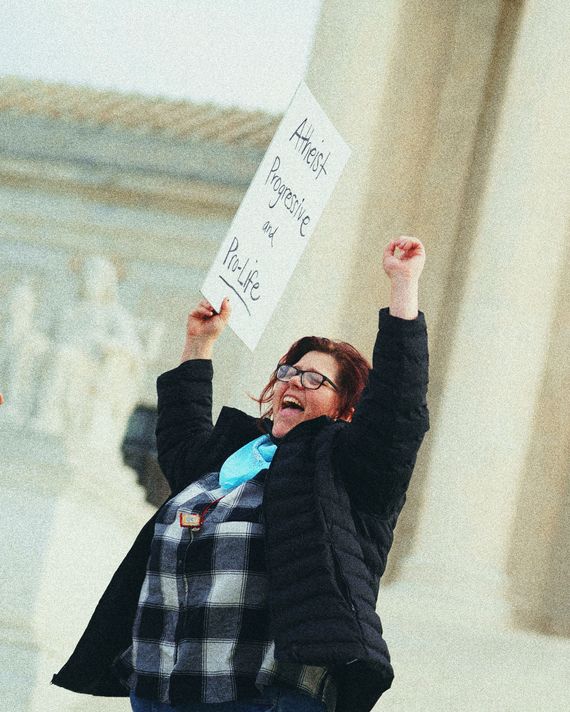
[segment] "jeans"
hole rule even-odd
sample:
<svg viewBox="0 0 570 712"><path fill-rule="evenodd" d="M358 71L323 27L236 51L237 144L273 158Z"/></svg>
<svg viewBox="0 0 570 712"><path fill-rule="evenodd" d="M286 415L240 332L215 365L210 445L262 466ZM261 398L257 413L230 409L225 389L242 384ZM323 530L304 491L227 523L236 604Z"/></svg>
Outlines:
<svg viewBox="0 0 570 712"><path fill-rule="evenodd" d="M136 696L131 692L130 699L133 712L327 712L324 703L298 691L278 687L268 686L263 691L258 698L247 701L216 703L183 703L173 706L160 702L141 698Z"/></svg>

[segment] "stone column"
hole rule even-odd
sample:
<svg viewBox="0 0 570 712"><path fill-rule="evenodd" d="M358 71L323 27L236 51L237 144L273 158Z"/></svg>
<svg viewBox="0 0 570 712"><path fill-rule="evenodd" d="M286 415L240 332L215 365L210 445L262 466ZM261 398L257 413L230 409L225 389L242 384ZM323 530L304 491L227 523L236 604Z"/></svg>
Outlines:
<svg viewBox="0 0 570 712"><path fill-rule="evenodd" d="M520 30L475 239L469 261L469 269L457 327L450 345L451 355L439 418L433 431L428 490L413 565L422 565L422 577L433 583L463 580L472 595L476 589L490 605L492 593L498 599L502 596L506 553L532 424L534 407L541 381L560 280L568 278L562 272L568 213L567 175L569 150L570 105L564 85L570 66L566 43L570 16L565 2L549 4L528 3Z"/></svg>
<svg viewBox="0 0 570 712"><path fill-rule="evenodd" d="M427 709L525 709L565 709L570 680L570 644L568 640L513 630L506 583L507 560L535 416L561 286L568 278L563 269L567 232L570 105L566 88L570 59L567 49L570 13L563 0L552 3L527 2L524 7L476 225L456 327L448 343L450 355L437 421L433 423L425 496L413 554L403 566L402 578L381 593L379 605L383 617L398 621L391 653L401 672L399 690L382 705L382 710Z"/></svg>
<svg viewBox="0 0 570 712"><path fill-rule="evenodd" d="M570 456L570 403L568 396L570 389L570 282L566 275L570 274L570 230L566 240L566 257L562 272L548 347L548 359L542 375L540 392L534 408L532 434L529 439L524 471L518 491L518 504L513 525L508 563L509 603L515 624L529 630L570 637L570 598L567 585L570 580Z"/></svg>

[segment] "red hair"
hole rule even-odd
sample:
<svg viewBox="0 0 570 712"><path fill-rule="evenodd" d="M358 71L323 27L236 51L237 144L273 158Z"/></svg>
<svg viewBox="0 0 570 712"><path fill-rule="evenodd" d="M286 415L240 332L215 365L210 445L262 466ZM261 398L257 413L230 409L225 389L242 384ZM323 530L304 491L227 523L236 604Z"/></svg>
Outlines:
<svg viewBox="0 0 570 712"><path fill-rule="evenodd" d="M279 364L295 365L307 352L314 351L325 353L333 356L338 366L338 375L336 381L339 404L339 417L348 417L357 404L368 380L369 371L371 367L370 363L357 349L347 342L335 341L324 337L306 336L295 342L280 360ZM260 406L260 421L264 418L273 416L272 405L262 412L262 405L271 403L273 396L273 390L277 379L274 371L269 381L258 398L251 396Z"/></svg>

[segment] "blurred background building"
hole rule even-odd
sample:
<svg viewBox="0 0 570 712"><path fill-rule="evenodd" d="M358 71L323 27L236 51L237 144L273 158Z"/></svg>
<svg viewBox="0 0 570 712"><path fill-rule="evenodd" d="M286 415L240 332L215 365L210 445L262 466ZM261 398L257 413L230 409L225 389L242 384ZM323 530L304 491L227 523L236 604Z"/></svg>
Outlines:
<svg viewBox="0 0 570 712"><path fill-rule="evenodd" d="M392 689L379 700L378 711L564 711L570 708L570 408L566 394L570 385L570 252L568 229L570 6L561 0L437 0L428 4L407 0L323 1L304 77L354 154L260 344L253 354L227 329L215 352L215 416L225 402L256 413L248 393L259 393L278 358L294 339L310 332L345 339L370 354L379 308L388 302L388 286L381 269L381 250L392 236L411 233L423 239L429 256L420 292L430 331L432 427L423 446L378 603L397 675ZM5 710L124 711L128 702L76 696L47 684L71 651L109 577L140 526L167 491L157 467L153 439L155 376L178 363L187 310L199 297L199 287L279 121L279 113L13 77L0 78L0 387L7 401L0 411L2 535L0 633L0 683Z"/></svg>

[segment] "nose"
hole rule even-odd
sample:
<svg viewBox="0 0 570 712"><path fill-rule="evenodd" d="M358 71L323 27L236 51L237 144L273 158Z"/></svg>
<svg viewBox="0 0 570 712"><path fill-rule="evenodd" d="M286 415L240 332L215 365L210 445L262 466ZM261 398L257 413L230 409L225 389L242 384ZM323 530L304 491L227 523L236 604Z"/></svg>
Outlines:
<svg viewBox="0 0 570 712"><path fill-rule="evenodd" d="M299 388L303 388L303 386L301 380L301 374L295 374L290 380L289 382L292 383L294 382L294 385Z"/></svg>

